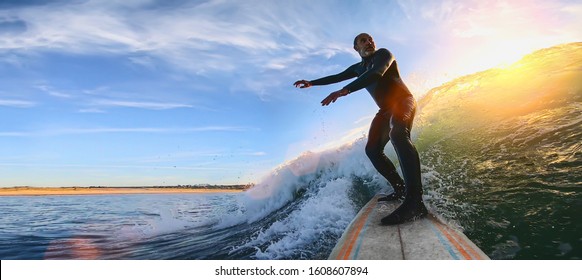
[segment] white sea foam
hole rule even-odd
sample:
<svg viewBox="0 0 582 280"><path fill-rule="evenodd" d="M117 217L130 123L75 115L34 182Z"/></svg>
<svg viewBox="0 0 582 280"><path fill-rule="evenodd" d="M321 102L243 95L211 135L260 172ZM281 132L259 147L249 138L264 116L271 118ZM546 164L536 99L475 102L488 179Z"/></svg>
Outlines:
<svg viewBox="0 0 582 280"><path fill-rule="evenodd" d="M364 147L366 139L362 138L350 143L346 144L338 148L316 153L307 152L295 159L285 163L278 167L255 186L242 194L238 198L239 207L237 211L223 218L217 227L226 227L238 224L256 222L282 207L293 200L298 192L303 191L316 194L320 199L326 192L319 192L315 189L324 187L329 183L338 179L345 179L347 184L354 176L368 178L378 185L386 184L384 179L379 176L364 153Z"/></svg>
<svg viewBox="0 0 582 280"><path fill-rule="evenodd" d="M364 149L367 138L361 138L337 148L316 153L308 152L278 167L253 188L239 195L236 210L222 217L216 228L222 228L242 224L249 224L259 221L298 198L298 193L303 193L303 200L298 201L299 205L292 211L278 220L268 225L252 237L243 245L233 250L244 248L256 248L256 259L278 259L292 256L300 256L302 251L319 240L331 235L338 238L359 210L353 203L351 196L354 191L354 178L364 179L366 185L376 187L387 186L386 180L378 174L365 154Z"/></svg>
<svg viewBox="0 0 582 280"><path fill-rule="evenodd" d="M354 189L354 178L359 178L367 186L372 186L373 192L389 184L374 168L365 154L366 136L338 147L321 152L307 152L298 157L279 166L252 188L242 193L233 196L233 201L228 210L222 206L224 212L208 216L203 222L207 225L212 223L217 230L234 226L254 224L258 222L292 202L297 203L288 213L283 213L276 220L261 225L260 230L251 236L240 246L233 248L232 252L250 248L256 250L254 257L260 259L302 258L302 253L313 254L309 248L330 236L338 238L359 210L353 201L353 194L362 189ZM180 230L198 224L185 220L179 209L167 210L160 209L159 216L154 217L144 225L139 226L142 235L151 236ZM433 170L427 170L423 167L425 173L422 180L429 183L438 180L442 177ZM388 156L394 160L396 157L390 143L386 149ZM428 193L438 199L438 194Z"/></svg>
<svg viewBox="0 0 582 280"><path fill-rule="evenodd" d="M351 181L343 178L330 181L321 188L317 196L313 196L305 201L300 209L291 213L288 217L275 223L255 239L246 245L261 244L266 243L274 236L282 236L281 238L271 243L265 250L257 252L255 256L259 259L279 259L298 254L307 247L318 239L329 235L340 236L344 230L356 214L356 210L348 196L351 185Z"/></svg>

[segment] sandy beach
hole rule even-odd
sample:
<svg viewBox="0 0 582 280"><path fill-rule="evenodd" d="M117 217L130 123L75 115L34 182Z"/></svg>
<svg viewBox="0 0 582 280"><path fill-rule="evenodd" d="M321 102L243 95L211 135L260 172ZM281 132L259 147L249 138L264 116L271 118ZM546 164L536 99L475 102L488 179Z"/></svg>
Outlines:
<svg viewBox="0 0 582 280"><path fill-rule="evenodd" d="M160 194L183 193L210 193L233 192L240 192L244 191L243 189L195 188L181 188L159 187L8 187L6 188L0 188L0 196L34 196L57 195L95 195L118 194Z"/></svg>

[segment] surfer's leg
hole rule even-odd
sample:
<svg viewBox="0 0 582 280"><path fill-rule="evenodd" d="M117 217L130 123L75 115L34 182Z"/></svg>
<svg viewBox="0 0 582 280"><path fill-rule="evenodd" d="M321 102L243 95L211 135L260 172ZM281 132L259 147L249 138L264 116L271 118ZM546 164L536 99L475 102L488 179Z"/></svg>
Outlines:
<svg viewBox="0 0 582 280"><path fill-rule="evenodd" d="M423 202L422 196L423 192L421 178L420 161L418 153L410 138L410 133L415 112L416 106L414 100L411 96L410 99L403 100L401 105L391 118L391 130L389 136L397 154L403 174L406 190L406 196L401 206L397 208L394 212L382 219L382 224L397 224L413 220L417 218L425 216L428 212Z"/></svg>
<svg viewBox="0 0 582 280"><path fill-rule="evenodd" d="M381 175L385 177L394 189L394 192L385 197L378 198L379 201L389 201L403 198L405 193L404 181L403 180L398 173L394 165L384 153L384 149L389 140L390 128L389 117L386 112L381 110L376 115L372 122L368 136L368 141L366 147L366 153L373 165Z"/></svg>

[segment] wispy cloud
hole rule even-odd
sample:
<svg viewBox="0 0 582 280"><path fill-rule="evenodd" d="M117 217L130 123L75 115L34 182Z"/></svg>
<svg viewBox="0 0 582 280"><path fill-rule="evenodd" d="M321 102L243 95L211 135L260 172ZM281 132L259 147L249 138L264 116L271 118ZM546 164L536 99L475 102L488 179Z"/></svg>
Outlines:
<svg viewBox="0 0 582 280"><path fill-rule="evenodd" d="M30 136L33 134L26 132L0 132L0 137L23 137Z"/></svg>
<svg viewBox="0 0 582 280"><path fill-rule="evenodd" d="M230 46L245 49L259 50L276 48L277 44L272 40L266 40L264 30L267 22L257 25L253 19L255 15L246 3L237 9L235 3L225 3L221 1L211 1L201 4L189 4L173 8L160 10L143 8L143 4L119 5L97 1L84 1L73 3L59 3L51 5L16 7L0 12L1 18L10 18L10 22L20 22L20 32L8 37L2 37L1 42L5 49L58 49L83 53L92 53L96 51L121 53L141 51L160 51L158 55L165 51L175 51L179 49L210 50L216 45ZM245 16L249 11L251 16Z"/></svg>
<svg viewBox="0 0 582 280"><path fill-rule="evenodd" d="M553 30L555 21L568 21L575 25L581 22L574 17L580 14L580 5L557 3L550 1L509 2L505 1L484 2L475 0L463 1L397 1L398 5L377 3L362 8L361 12L354 14L353 5L331 1L303 1L299 3L282 1L233 1L213 0L201 2L180 1L176 2L136 0L117 3L113 1L59 1L52 4L9 6L0 12L0 26L4 23L5 29L11 32L10 36L0 36L0 51L5 50L24 52L60 51L87 54L122 54L131 56L130 60L133 64L150 69L158 63L166 63L179 69L202 75L208 71L232 72L254 66L255 70L285 70L308 58L307 54L328 58L340 54L355 55L349 43L351 37L363 27L393 41L406 42L411 36L430 41L445 34L463 38L487 35L494 31L512 35L516 30L528 33L534 30ZM384 22L388 14L398 8L407 20L386 35ZM367 25L350 24L365 19L371 23ZM534 26L548 25L543 28L528 28ZM346 15L352 16L351 21L346 21ZM307 2L310 8L304 9Z"/></svg>
<svg viewBox="0 0 582 280"><path fill-rule="evenodd" d="M101 106L116 107L123 107L144 109L155 110L164 110L180 108L192 108L193 106L188 104L168 103L148 102L128 101L106 100L97 100L93 102L93 105Z"/></svg>
<svg viewBox="0 0 582 280"><path fill-rule="evenodd" d="M77 112L82 113L106 113L107 109L117 107L159 111L186 108L193 108L208 111L216 111L216 109L197 104L190 95L179 92L163 92L163 94L158 93L165 90L163 85L153 83L150 87L142 85L137 88L131 88L124 90L118 90L107 87L99 87L95 89L74 89L64 90L51 85L41 83L32 87L47 95L63 100L55 100L51 102L66 102L78 107ZM176 99L187 100L191 102L168 102L169 99ZM17 102L13 102L14 107L19 104ZM22 107L27 103L22 103Z"/></svg>
<svg viewBox="0 0 582 280"><path fill-rule="evenodd" d="M28 108L36 106L36 103L30 101L22 100L1 99L0 99L0 106L10 107L19 108Z"/></svg>
<svg viewBox="0 0 582 280"><path fill-rule="evenodd" d="M149 56L132 56L134 57L130 57L129 60L132 64L151 70L155 70L156 68L156 64L154 61L154 59Z"/></svg>
<svg viewBox="0 0 582 280"><path fill-rule="evenodd" d="M83 113L106 113L106 111L100 109L92 108L87 108L83 109L80 109L76 112Z"/></svg>
<svg viewBox="0 0 582 280"><path fill-rule="evenodd" d="M167 134L196 133L194 132L236 132L257 131L258 129L250 127L234 126L204 126L202 127L168 128L150 127L124 128L109 127L97 128L65 128L36 131L8 131L0 132L0 137L26 137L49 136L76 135L83 134L121 133L144 133Z"/></svg>
<svg viewBox="0 0 582 280"><path fill-rule="evenodd" d="M57 90L50 87L51 86L43 85L39 85L35 87L45 92L51 96L61 98L71 98L71 95Z"/></svg>
<svg viewBox="0 0 582 280"><path fill-rule="evenodd" d="M513 1L496 0L488 1L471 0L461 1L403 1L398 1L399 5L411 20L425 25L430 24L425 30L430 30L432 34L437 29L440 35L447 36L443 39L458 38L504 40L520 40L535 37L547 36L555 40L562 40L566 42L578 41L582 32L581 28L571 28L582 24L582 4L569 1L547 1L543 0Z"/></svg>
<svg viewBox="0 0 582 280"><path fill-rule="evenodd" d="M21 27L10 36L0 36L0 44L4 50L29 51L41 52L46 50L79 53L147 54L131 57L132 63L152 68L152 56L177 67L199 73L207 70L232 71L245 64L255 63L257 59L270 67L285 67L280 63L268 63L275 57L281 56L282 52L320 52L327 56L346 51L350 52L348 42L338 49L331 33L340 31L329 24L340 19L340 15L330 18L333 13L324 15L304 10L302 5L294 3L263 1L250 1L255 3L213 0L202 2L183 2L179 5L159 7L164 1L132 1L127 4L118 4L108 1L57 2L49 5L17 6L0 11L0 21L18 22ZM327 9L328 3L310 3L316 9ZM327 25L327 31L323 27L309 22L319 22Z"/></svg>
<svg viewBox="0 0 582 280"><path fill-rule="evenodd" d="M374 115L368 115L370 116L366 116L362 117L359 119L353 122L355 123L353 124L368 123L374 118Z"/></svg>

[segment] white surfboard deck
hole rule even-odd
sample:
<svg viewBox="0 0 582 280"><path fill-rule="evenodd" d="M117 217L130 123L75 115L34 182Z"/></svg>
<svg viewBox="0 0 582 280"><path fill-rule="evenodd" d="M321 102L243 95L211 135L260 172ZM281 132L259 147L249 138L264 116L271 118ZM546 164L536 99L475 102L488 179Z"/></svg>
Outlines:
<svg viewBox="0 0 582 280"><path fill-rule="evenodd" d="M490 258L459 230L439 220L435 215L431 214L424 218L398 225L387 226L381 225L381 219L389 214L401 204L397 202L376 202L380 195L376 195L360 211L345 231L328 258L336 260L470 260L474 259L481 260Z"/></svg>

